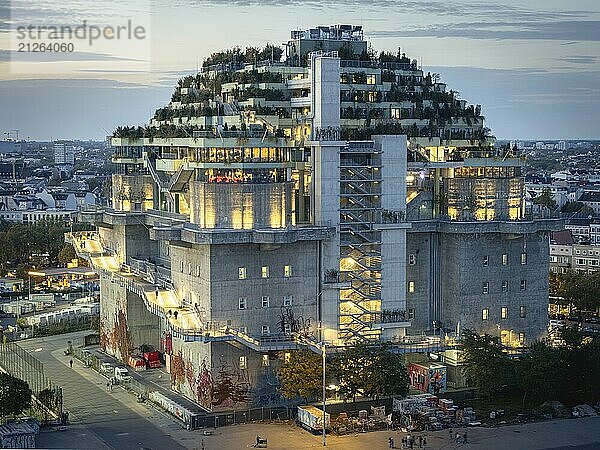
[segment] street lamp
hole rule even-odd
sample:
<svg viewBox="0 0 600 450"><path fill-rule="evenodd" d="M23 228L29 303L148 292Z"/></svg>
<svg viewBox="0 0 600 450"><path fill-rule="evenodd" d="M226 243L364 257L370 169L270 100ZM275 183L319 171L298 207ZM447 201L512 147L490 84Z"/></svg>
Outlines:
<svg viewBox="0 0 600 450"><path fill-rule="evenodd" d="M322 388L323 410L323 446L326 446L326 350L325 341L321 341L322 359Z"/></svg>

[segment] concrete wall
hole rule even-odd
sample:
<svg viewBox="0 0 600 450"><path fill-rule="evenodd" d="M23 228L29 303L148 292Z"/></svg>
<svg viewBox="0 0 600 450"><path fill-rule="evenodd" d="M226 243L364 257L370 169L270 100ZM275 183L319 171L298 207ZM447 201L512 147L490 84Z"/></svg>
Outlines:
<svg viewBox="0 0 600 450"><path fill-rule="evenodd" d="M212 320L237 328L246 326L248 334L257 336L261 334L263 325L269 326L271 334L281 333L279 322L283 314L290 320L290 310L296 320L301 321L301 327L310 323L312 331L316 329L317 323L318 272L317 263L317 242L300 242L281 246L249 244L225 245L212 245L210 258L211 278ZM292 307L288 309L283 306L284 296L292 296ZM284 268L287 264L292 267L292 277L284 277ZM239 309L239 297L246 297L247 309ZM247 279L239 279L239 270L243 266L246 270ZM262 278L262 266L268 267L270 277ZM269 296L269 307L262 307L262 296Z"/></svg>
<svg viewBox="0 0 600 450"><path fill-rule="evenodd" d="M408 253L416 254L416 265L408 267L408 281L415 281L415 292L407 294L408 308L414 308L415 316L411 330L412 334L431 329L432 304L437 300L432 278L437 278L441 285L441 307L439 321L446 330L455 331L459 323L462 330L467 328L499 336L501 331L512 331L515 337L524 332L528 343L543 336L547 325L548 283L548 235L544 231L533 234L522 235L493 233L476 235L443 233L439 237L439 270L435 270L432 277L428 270L436 256L425 253L427 241L434 238L433 234L423 233L408 233ZM489 310L488 320L483 320L482 311L485 307ZM501 307L507 307L507 318L501 319ZM521 253L527 253L527 264L521 264ZM525 317L520 317L520 306L525 306ZM507 254L507 265L502 264L502 254ZM488 283L488 294L483 293L483 283ZM521 290L521 280L525 280L525 290ZM503 289L503 281L508 281L507 290ZM484 257L488 258L488 266L483 265Z"/></svg>

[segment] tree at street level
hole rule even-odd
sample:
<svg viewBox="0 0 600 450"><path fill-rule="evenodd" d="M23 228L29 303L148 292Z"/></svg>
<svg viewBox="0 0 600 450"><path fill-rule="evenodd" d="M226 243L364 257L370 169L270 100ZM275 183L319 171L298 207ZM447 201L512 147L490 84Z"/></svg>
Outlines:
<svg viewBox="0 0 600 450"><path fill-rule="evenodd" d="M315 399L320 395L322 388L322 361L321 356L309 350L302 350L295 352L291 352L289 358L278 371L278 377L281 384L280 391L285 398L292 399L300 397L306 402Z"/></svg>
<svg viewBox="0 0 600 450"><path fill-rule="evenodd" d="M5 373L0 373L0 417L4 418L16 416L20 414L31 405L31 397L32 393L27 382Z"/></svg>

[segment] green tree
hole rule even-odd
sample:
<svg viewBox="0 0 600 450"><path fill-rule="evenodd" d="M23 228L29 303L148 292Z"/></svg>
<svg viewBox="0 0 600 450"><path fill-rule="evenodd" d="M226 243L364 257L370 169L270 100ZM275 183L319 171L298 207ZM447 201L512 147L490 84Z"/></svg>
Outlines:
<svg viewBox="0 0 600 450"><path fill-rule="evenodd" d="M496 393L515 383L514 368L510 360L504 351L498 337L485 334L481 336L470 330L464 330L462 338L462 346L463 370L468 382L476 386L484 396L490 397Z"/></svg>
<svg viewBox="0 0 600 450"><path fill-rule="evenodd" d="M531 347L529 353L525 355L519 360L515 362L518 387L523 394L522 399L524 407L527 397L541 401L557 399L563 388L564 381L569 378L567 369L563 360L560 349L550 347L542 342L535 342Z"/></svg>
<svg viewBox="0 0 600 450"><path fill-rule="evenodd" d="M277 374L281 384L279 389L284 397L290 399L301 397L305 402L318 397L322 389L322 357L319 355L309 350L299 350L301 351L291 352L289 360L284 363L279 369Z"/></svg>
<svg viewBox="0 0 600 450"><path fill-rule="evenodd" d="M561 212L566 213L577 213L583 215L593 215L594 211L591 207L581 202L573 201L569 201L562 206Z"/></svg>
<svg viewBox="0 0 600 450"><path fill-rule="evenodd" d="M374 363L372 352L367 344L358 344L352 347L348 347L334 358L334 371L338 381L340 393L347 398L351 398L355 401L357 395L362 394L373 389L369 379Z"/></svg>
<svg viewBox="0 0 600 450"><path fill-rule="evenodd" d="M563 298L565 302L572 304L580 311L597 311L600 307L600 272L588 273L583 272L567 271L566 273L556 274L550 277L550 289L552 293Z"/></svg>
<svg viewBox="0 0 600 450"><path fill-rule="evenodd" d="M11 416L16 416L20 414L31 405L31 397L32 393L27 382L5 373L0 373L0 417L5 418Z"/></svg>
<svg viewBox="0 0 600 450"><path fill-rule="evenodd" d="M409 376L403 361L403 357L397 354L391 352L387 346L380 346L373 350L374 361L370 368L370 372L366 378L368 386L364 393L371 397L376 398L384 396L400 396L404 397L408 394L409 384Z"/></svg>
<svg viewBox="0 0 600 450"><path fill-rule="evenodd" d="M548 209L551 211L555 211L558 206L551 193L549 188L544 188L541 194L537 196L532 200L534 204L539 205Z"/></svg>
<svg viewBox="0 0 600 450"><path fill-rule="evenodd" d="M77 255L74 248L71 243L68 243L64 244L58 255L58 259L60 263L65 264L70 263L72 260L77 258Z"/></svg>

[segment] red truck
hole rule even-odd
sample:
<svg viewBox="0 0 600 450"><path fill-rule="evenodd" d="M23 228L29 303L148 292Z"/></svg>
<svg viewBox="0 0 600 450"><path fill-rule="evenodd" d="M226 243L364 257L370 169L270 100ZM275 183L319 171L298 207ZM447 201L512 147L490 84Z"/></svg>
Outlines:
<svg viewBox="0 0 600 450"><path fill-rule="evenodd" d="M147 352L143 353L143 357L145 361L148 368L157 368L161 366L160 359L160 355L158 351L153 351L151 352Z"/></svg>

